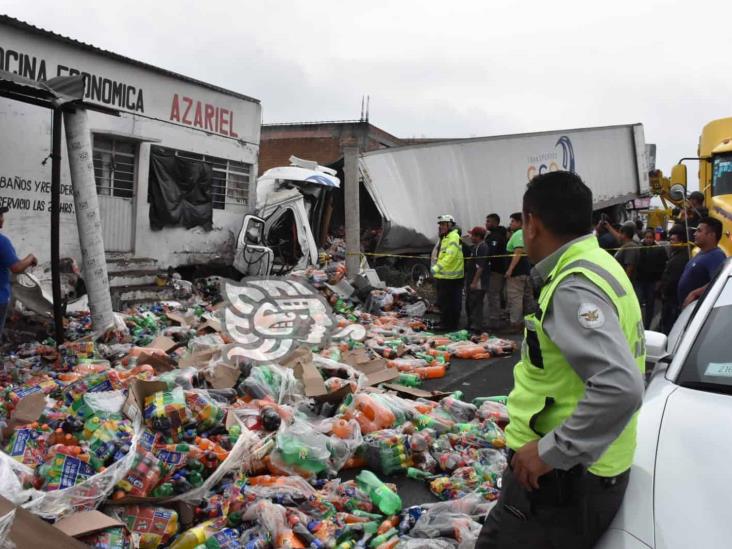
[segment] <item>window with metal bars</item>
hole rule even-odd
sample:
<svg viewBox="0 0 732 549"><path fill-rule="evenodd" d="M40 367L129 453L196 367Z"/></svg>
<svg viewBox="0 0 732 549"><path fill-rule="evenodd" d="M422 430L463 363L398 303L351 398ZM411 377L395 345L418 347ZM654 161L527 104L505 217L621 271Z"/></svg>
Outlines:
<svg viewBox="0 0 732 549"><path fill-rule="evenodd" d="M134 194L134 183L136 170L138 143L133 141L120 139L109 136L94 134L93 139L93 161L96 184L98 195L126 198L132 198Z"/></svg>
<svg viewBox="0 0 732 549"><path fill-rule="evenodd" d="M173 151L177 157L207 162L212 165L212 194L213 208L220 209L237 206L247 206L252 165L247 163L179 150L168 149Z"/></svg>

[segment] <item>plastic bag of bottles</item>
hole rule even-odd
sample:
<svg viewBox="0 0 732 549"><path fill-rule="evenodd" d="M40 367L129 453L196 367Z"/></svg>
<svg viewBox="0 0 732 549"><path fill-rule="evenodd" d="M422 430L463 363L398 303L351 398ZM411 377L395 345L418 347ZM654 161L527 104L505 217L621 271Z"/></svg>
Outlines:
<svg viewBox="0 0 732 549"><path fill-rule="evenodd" d="M441 538L455 541L457 549L473 549L481 529L481 525L469 516L461 513L438 511L431 509L421 515L414 527L410 532L410 537L424 540L429 539L431 548L434 541Z"/></svg>
<svg viewBox="0 0 732 549"><path fill-rule="evenodd" d="M145 398L143 414L147 425L154 430L164 432L170 432L175 439L175 432L189 422L188 409L186 403L184 391L180 387L176 387L169 391L160 391L148 396Z"/></svg>
<svg viewBox="0 0 732 549"><path fill-rule="evenodd" d="M55 429L44 423L38 427L44 432L39 434L42 444L37 447L43 452L43 463L36 463L36 488L42 487L51 491L31 490L17 490L17 484L7 474L15 475L20 483L30 486L33 481L33 470L17 462L5 453L0 453L0 478L5 479L0 490L5 494L17 494L18 501L31 500L24 504L27 509L46 518L54 520L65 514L75 511L94 509L107 497L115 485L129 469L134 457L141 430L141 417L133 412L134 419L130 421L119 413L120 399L111 398L98 412L87 404L86 397L74 401L72 409L63 411L53 408L45 408L40 420L59 428ZM36 429L33 423L17 429L16 433L28 432ZM16 487L5 490L9 480Z"/></svg>
<svg viewBox="0 0 732 549"><path fill-rule="evenodd" d="M169 389L179 387L185 390L190 390L194 388L194 382L199 378L200 371L192 366L184 369L175 369L158 375L157 381L161 381L167 384Z"/></svg>
<svg viewBox="0 0 732 549"><path fill-rule="evenodd" d="M212 333L199 336L193 338L189 341L188 346L189 351L192 352L206 351L212 349L221 349L225 344L223 338L218 333Z"/></svg>
<svg viewBox="0 0 732 549"><path fill-rule="evenodd" d="M149 505L128 505L124 506L115 506L104 509L109 515L124 523L131 532L138 538L140 549L155 549L165 544L178 533L179 525L178 514L173 510L162 507Z"/></svg>
<svg viewBox="0 0 732 549"><path fill-rule="evenodd" d="M248 471L255 461L261 459L261 451L268 438L261 439L253 432L246 429L241 429L232 448L227 456L203 482L199 487L172 498L172 501L182 500L187 501L205 498L215 485L219 483L224 476L233 471L238 470Z"/></svg>
<svg viewBox="0 0 732 549"><path fill-rule="evenodd" d="M494 422L498 425L503 428L508 424L509 418L506 406L502 403L488 400L483 402L477 412L477 417L482 420L490 420Z"/></svg>
<svg viewBox="0 0 732 549"><path fill-rule="evenodd" d="M293 370L274 365L261 365L252 368L249 376L240 383L237 389L239 393L252 399L264 399L268 398L279 404L295 404L304 398L304 389L302 383L295 378Z"/></svg>
<svg viewBox="0 0 732 549"><path fill-rule="evenodd" d="M280 430L276 438L276 445L270 456L271 463L278 470L308 478L315 476L324 471L337 472L331 460L332 457L341 458L337 453L334 457L331 448L330 438L316 431L308 421L296 419L292 425Z"/></svg>
<svg viewBox="0 0 732 549"><path fill-rule="evenodd" d="M370 468L385 475L390 475L403 472L414 464L410 450L408 436L393 430L380 430L367 435L363 440L363 451L369 467Z"/></svg>
<svg viewBox="0 0 732 549"><path fill-rule="evenodd" d="M313 362L319 369L325 378L338 378L350 381L355 382L356 386L354 392L362 389L367 385L367 380L363 373L357 370L351 366L319 355L313 355Z"/></svg>
<svg viewBox="0 0 732 549"><path fill-rule="evenodd" d="M199 433L204 432L222 423L226 415L226 410L221 406L210 398L206 392L201 390L185 391L185 400Z"/></svg>
<svg viewBox="0 0 732 549"><path fill-rule="evenodd" d="M92 549L133 549L133 543L132 536L126 528L122 527L113 527L104 529L85 536L81 536L77 539Z"/></svg>

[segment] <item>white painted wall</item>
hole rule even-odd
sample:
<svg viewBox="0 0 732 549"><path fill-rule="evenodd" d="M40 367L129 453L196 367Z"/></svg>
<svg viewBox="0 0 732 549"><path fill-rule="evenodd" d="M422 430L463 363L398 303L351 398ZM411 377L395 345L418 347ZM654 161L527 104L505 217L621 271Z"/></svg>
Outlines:
<svg viewBox="0 0 732 549"><path fill-rule="evenodd" d="M131 108L117 117L94 112L89 112L89 122L92 133L101 133L139 140L140 144L137 162L134 232L134 256L156 258L161 266L232 260L236 239L247 207L227 204L224 210L213 209L214 230L172 228L151 232L148 219L149 207L147 202L150 147L156 145L252 164L250 191L252 197L256 179L261 110L259 104L137 66L106 57L48 37L23 32L0 24L0 67L15 73L20 67L14 56L8 57L8 51L22 53L36 60L37 74L40 60L45 62L46 74L49 79L57 75L59 66L70 67L132 86L143 91L143 112ZM0 204L10 206L3 231L13 242L18 254L35 253L41 262L50 260L50 192L51 162L40 164L50 153L51 129L51 111L0 98ZM194 105L200 100L202 110L207 104L224 110L233 122L231 130L225 123L223 133L237 134L237 138L212 131L205 132L170 119L175 117L172 107L174 100L185 109L184 97L190 97ZM78 236L73 209L61 211L61 255L80 259ZM64 156L61 169L62 203L73 206L68 161ZM194 121L195 105L186 120ZM61 146L65 157L66 142ZM116 108L120 105L105 105Z"/></svg>

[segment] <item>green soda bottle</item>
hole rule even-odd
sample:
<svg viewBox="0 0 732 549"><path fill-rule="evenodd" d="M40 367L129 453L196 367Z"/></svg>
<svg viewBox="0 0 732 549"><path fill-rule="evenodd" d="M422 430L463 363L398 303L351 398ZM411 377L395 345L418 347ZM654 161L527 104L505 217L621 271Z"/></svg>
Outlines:
<svg viewBox="0 0 732 549"><path fill-rule="evenodd" d="M242 430L240 425L235 424L228 427L228 437L232 445L236 443L241 434Z"/></svg>
<svg viewBox="0 0 732 549"><path fill-rule="evenodd" d="M423 471L414 467L409 467L407 470L407 477L417 480L428 480L434 478L435 475L425 471Z"/></svg>
<svg viewBox="0 0 732 549"><path fill-rule="evenodd" d="M368 494L371 500L379 509L383 514L388 516L396 514L400 512L402 508L402 502L400 497L390 489L372 472L364 469L356 478L357 486Z"/></svg>
<svg viewBox="0 0 732 549"><path fill-rule="evenodd" d="M407 373L400 373L398 380L399 384L403 385L407 387L417 387L421 386L422 382L421 378L417 374Z"/></svg>
<svg viewBox="0 0 732 549"><path fill-rule="evenodd" d="M483 403L488 401L492 402L496 402L505 405L507 404L508 396L504 395L496 395L498 396L478 397L472 400L472 404L478 407L480 407Z"/></svg>
<svg viewBox="0 0 732 549"><path fill-rule="evenodd" d="M369 542L369 547L376 548L398 534L397 528L392 528L384 533L372 539L370 543Z"/></svg>
<svg viewBox="0 0 732 549"><path fill-rule="evenodd" d="M470 335L467 330L463 329L464 330L460 330L446 334L446 338L447 337L453 341L465 341L469 339Z"/></svg>

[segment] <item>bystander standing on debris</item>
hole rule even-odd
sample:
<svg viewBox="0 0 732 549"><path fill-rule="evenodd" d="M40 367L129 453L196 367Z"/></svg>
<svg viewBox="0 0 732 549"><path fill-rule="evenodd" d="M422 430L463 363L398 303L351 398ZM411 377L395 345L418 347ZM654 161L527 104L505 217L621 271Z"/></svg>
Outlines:
<svg viewBox="0 0 732 549"><path fill-rule="evenodd" d="M472 244L465 266L465 303L467 319L467 328L474 333L481 334L484 328L483 315L484 297L489 286L490 266L488 258L489 248L485 241L486 229L480 226L476 226L469 232Z"/></svg>
<svg viewBox="0 0 732 549"><path fill-rule="evenodd" d="M505 432L510 464L504 473L500 498L488 517L475 546L484 549L508 549L530 547L591 548L611 523L624 498L636 443L636 413L642 402L645 359L641 313L631 282L621 267L599 247L596 238L591 234L592 192L574 173L552 172L532 178L524 197L524 240L529 258L535 265L531 276L541 287L537 313L526 317L525 342L521 360L514 369L515 384L508 400L509 423Z"/></svg>
<svg viewBox="0 0 732 549"><path fill-rule="evenodd" d="M668 256L665 248L657 244L655 240L655 229L649 228L644 231L640 251L640 258L637 266L636 281L636 287L644 318L644 327L649 330L655 314L655 304L658 286L667 262Z"/></svg>
<svg viewBox="0 0 732 549"><path fill-rule="evenodd" d="M503 306L505 285L505 274L508 263L506 256L506 247L507 241L506 228L500 225L500 218L498 214L492 213L486 217L486 238L490 259L489 271L490 271L486 302L487 314L487 325L488 329L494 330L502 327L505 315L505 310Z"/></svg>
<svg viewBox="0 0 732 549"><path fill-rule="evenodd" d="M9 306L11 301L11 272L15 274L21 273L31 266L35 266L37 261L34 255L29 254L22 259L18 258L15 250L9 238L3 234L0 234L0 339L1 341ZM0 229L2 229L4 222L4 215L10 210L6 207L0 207Z"/></svg>
<svg viewBox="0 0 732 549"><path fill-rule="evenodd" d="M687 234L684 226L676 224L669 232L670 251L668 260L661 277L658 292L662 302L661 328L664 333L669 334L678 316L680 307L677 290L680 278L689 260L690 255L687 240Z"/></svg>
<svg viewBox="0 0 732 549"><path fill-rule="evenodd" d="M505 274L510 325L507 331L511 333L520 333L523 328L523 316L533 311L533 293L529 276L531 267L524 253L524 243L522 225L522 212L517 212L510 215L510 225L512 234L507 244L507 252L513 254Z"/></svg>
<svg viewBox="0 0 732 549"><path fill-rule="evenodd" d="M678 289L678 299L683 308L691 302L699 298L724 262L726 255L717 245L721 239L723 228L722 224L718 219L706 217L700 220L694 235L695 243L700 249L699 253L687 263L680 279Z"/></svg>
<svg viewBox="0 0 732 549"><path fill-rule="evenodd" d="M439 243L436 260L432 268L432 272L437 284L437 299L441 317L441 328L445 330L453 330L457 328L460 321L460 316L462 308L462 297L464 273L464 259L460 234L453 216L445 214L438 217L439 237Z"/></svg>

